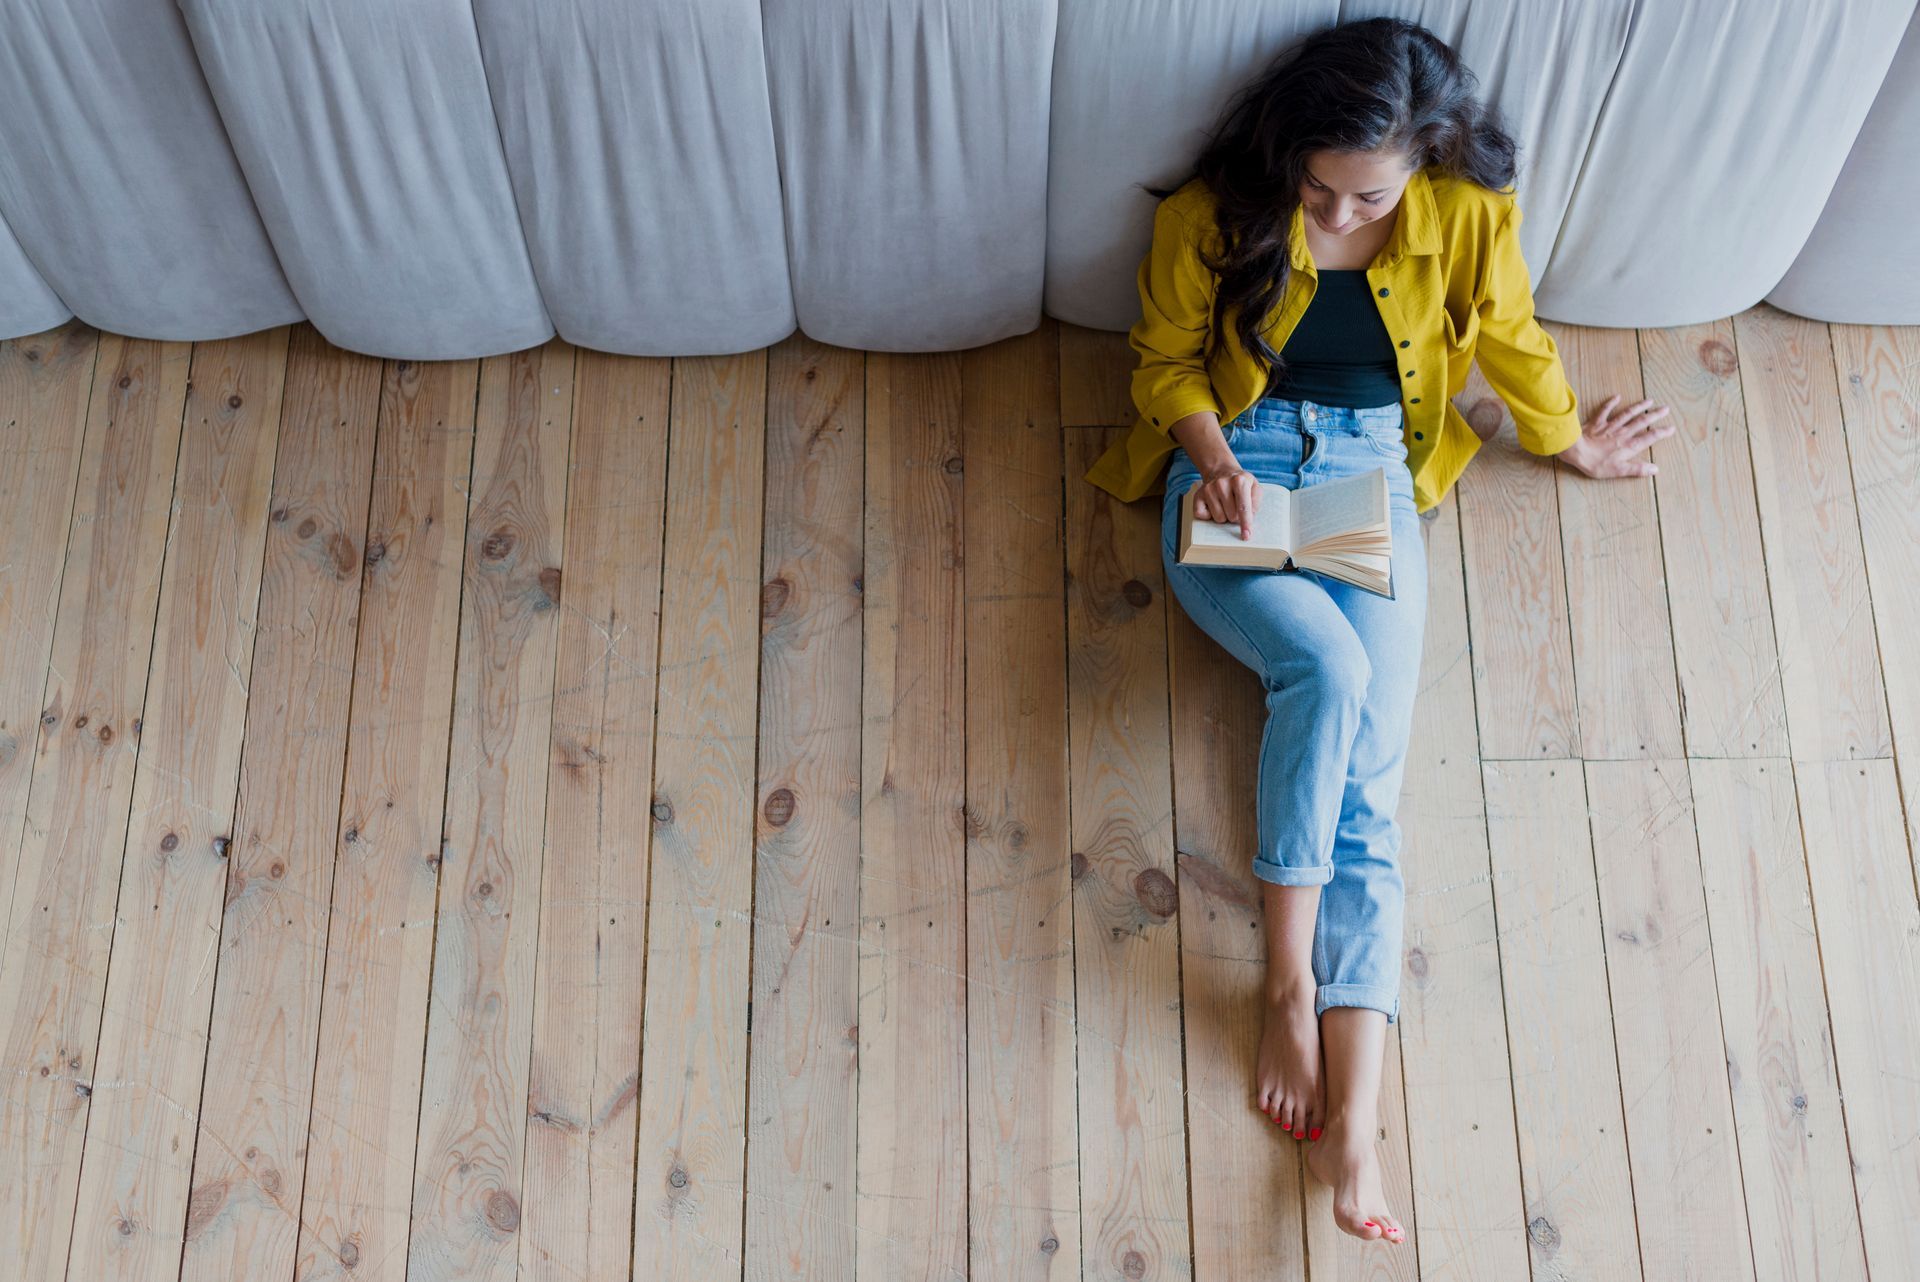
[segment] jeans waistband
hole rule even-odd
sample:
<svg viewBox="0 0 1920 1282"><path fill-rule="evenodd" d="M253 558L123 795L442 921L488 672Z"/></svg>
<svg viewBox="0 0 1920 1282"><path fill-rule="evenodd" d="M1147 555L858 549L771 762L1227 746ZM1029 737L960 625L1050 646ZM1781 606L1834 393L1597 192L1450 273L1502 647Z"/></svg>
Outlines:
<svg viewBox="0 0 1920 1282"><path fill-rule="evenodd" d="M1403 407L1398 403L1374 407L1329 406L1308 400L1267 397L1256 401L1236 422L1244 425L1255 420L1296 425L1315 433L1361 433L1386 427L1399 428L1404 422Z"/></svg>

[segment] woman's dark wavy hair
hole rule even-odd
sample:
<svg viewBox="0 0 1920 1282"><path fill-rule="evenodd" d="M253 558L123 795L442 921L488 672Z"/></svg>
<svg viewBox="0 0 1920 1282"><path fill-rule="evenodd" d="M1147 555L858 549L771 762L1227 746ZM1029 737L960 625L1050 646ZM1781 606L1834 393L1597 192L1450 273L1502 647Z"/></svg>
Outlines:
<svg viewBox="0 0 1920 1282"><path fill-rule="evenodd" d="M1515 179L1517 148L1494 109L1476 97L1477 80L1451 47L1421 25L1391 17L1347 22L1315 33L1277 58L1267 71L1233 97L1189 176L1203 179L1216 198L1221 251L1218 260L1203 251L1202 260L1219 277L1212 331L1217 342L1228 310L1236 308L1235 329L1242 347L1272 375L1285 366L1259 331L1285 291L1288 268L1288 235L1310 155L1324 151L1404 151L1415 169L1431 167L1499 191ZM1185 181L1149 192L1164 198Z"/></svg>

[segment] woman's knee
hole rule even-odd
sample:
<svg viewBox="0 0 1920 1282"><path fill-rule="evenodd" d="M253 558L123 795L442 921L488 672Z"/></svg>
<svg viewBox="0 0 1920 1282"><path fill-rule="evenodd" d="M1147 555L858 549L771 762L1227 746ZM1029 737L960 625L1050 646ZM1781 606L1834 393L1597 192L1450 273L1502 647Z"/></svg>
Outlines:
<svg viewBox="0 0 1920 1282"><path fill-rule="evenodd" d="M1310 690L1324 703L1334 706L1357 708L1364 703L1372 678L1372 665L1364 646L1353 633L1330 630L1311 645L1278 657L1263 667L1263 678L1270 695L1286 690Z"/></svg>

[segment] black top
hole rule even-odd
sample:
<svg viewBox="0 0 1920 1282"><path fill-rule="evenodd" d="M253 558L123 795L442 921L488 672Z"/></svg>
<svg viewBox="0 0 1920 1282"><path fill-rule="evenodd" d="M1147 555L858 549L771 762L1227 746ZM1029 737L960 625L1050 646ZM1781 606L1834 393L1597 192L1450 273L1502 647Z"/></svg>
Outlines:
<svg viewBox="0 0 1920 1282"><path fill-rule="evenodd" d="M1400 402L1401 373L1392 342L1372 296L1364 269L1320 270L1314 296L1281 351L1284 369L1268 383L1266 397L1307 400L1330 406L1367 409Z"/></svg>

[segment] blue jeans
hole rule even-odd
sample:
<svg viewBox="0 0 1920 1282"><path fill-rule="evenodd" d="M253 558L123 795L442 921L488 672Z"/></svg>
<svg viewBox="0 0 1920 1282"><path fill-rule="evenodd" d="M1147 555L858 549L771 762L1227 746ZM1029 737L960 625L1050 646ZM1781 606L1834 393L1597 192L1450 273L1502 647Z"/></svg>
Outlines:
<svg viewBox="0 0 1920 1282"><path fill-rule="evenodd" d="M1258 764L1256 878L1283 886L1322 886L1313 949L1317 1014L1334 1005L1373 1008L1396 1020L1405 894L1398 860L1402 834L1395 818L1419 674L1427 592L1425 548L1407 466L1401 406L1353 409L1271 398L1258 401L1224 429L1239 465L1260 480L1295 489L1383 467L1389 482L1394 596L1391 600L1313 572L1178 565L1179 499L1201 479L1183 448L1172 455L1163 513L1163 558L1170 587L1190 618L1228 652L1260 676L1268 712Z"/></svg>

